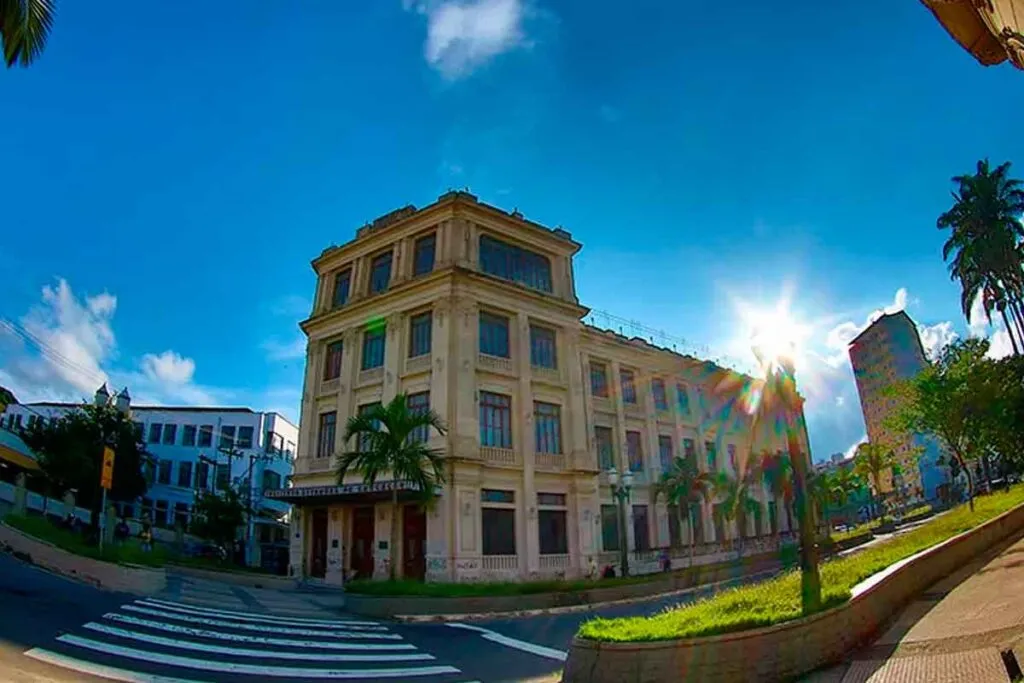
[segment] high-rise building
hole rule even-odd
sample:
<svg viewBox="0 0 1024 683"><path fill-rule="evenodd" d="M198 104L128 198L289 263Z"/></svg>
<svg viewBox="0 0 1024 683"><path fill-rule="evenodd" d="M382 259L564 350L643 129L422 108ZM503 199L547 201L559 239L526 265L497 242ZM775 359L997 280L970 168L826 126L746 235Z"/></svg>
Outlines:
<svg viewBox="0 0 1024 683"><path fill-rule="evenodd" d="M903 311L890 314L884 314L852 340L849 347L849 354L861 403L868 439L872 442L891 446L902 471L902 480L888 476L882 477L882 495L893 491L894 483L904 489L904 496L912 500L934 500L937 496L936 488L944 483L942 471L936 462L941 453L938 441L931 435L915 434L896 429L887 423L897 404L897 399L888 392L897 383L911 379L929 364L915 322Z"/></svg>
<svg viewBox="0 0 1024 683"><path fill-rule="evenodd" d="M737 392L751 380L718 365L583 323L588 311L576 298L573 258L581 247L565 229L551 229L478 201L466 192L450 192L422 210L407 206L360 228L351 242L326 249L313 263L318 283L312 315L301 326L309 338L294 486L275 494L294 503L291 568L294 575L341 583L344 577L386 577L394 489L400 500L401 571L406 577L436 580L510 579L581 575L595 563L615 563L620 546L619 519L606 472L632 473L634 482L623 525L628 549L640 555L688 538L689 531L653 492L653 484L675 456L688 457L706 471L736 473L752 449L785 450L785 437L770 424L752 427L749 413L736 406ZM447 425L447 432L416 435L446 455L446 480L435 503L424 512L413 488L386 475L370 486L353 471L340 485L336 475L339 455L359 446L344 441L346 420L375 404L388 402L401 392L413 409L433 408ZM711 542L736 536L717 504L695 506L695 540ZM762 510L743 532L753 537L788 527L789 514L761 490ZM808 453L800 412L800 442Z"/></svg>

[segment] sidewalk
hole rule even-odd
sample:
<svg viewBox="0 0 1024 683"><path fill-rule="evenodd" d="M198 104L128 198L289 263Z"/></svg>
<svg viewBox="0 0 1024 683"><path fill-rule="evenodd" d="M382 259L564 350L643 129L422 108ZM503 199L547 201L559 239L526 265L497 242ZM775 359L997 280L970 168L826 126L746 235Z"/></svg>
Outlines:
<svg viewBox="0 0 1024 683"><path fill-rule="evenodd" d="M1016 661L1024 666L1024 538L1005 544L933 585L915 601L908 605L873 644L854 653L850 660L832 668L819 671L803 679L805 683L990 683L1008 683L1011 679L1003 655L1013 649Z"/></svg>
<svg viewBox="0 0 1024 683"><path fill-rule="evenodd" d="M157 596L179 602L207 608L258 613L286 617L322 619L332 619L337 617L337 612L343 603L339 597L331 595L320 596L315 593L244 587L228 583L191 577L168 572L167 589Z"/></svg>

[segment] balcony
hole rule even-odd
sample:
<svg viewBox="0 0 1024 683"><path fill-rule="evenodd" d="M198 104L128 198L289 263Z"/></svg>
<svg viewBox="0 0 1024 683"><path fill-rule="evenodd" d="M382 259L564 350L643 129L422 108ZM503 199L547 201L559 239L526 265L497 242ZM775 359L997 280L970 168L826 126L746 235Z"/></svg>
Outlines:
<svg viewBox="0 0 1024 683"><path fill-rule="evenodd" d="M624 402L623 405L625 414L630 416L643 417L645 414L643 404L639 402L631 403Z"/></svg>
<svg viewBox="0 0 1024 683"><path fill-rule="evenodd" d="M610 398L606 396L603 397L594 395L592 398L592 402L594 410L597 411L609 413L614 413L615 409L614 404Z"/></svg>
<svg viewBox="0 0 1024 683"><path fill-rule="evenodd" d="M518 572L518 555L484 555L482 558L482 569L486 572Z"/></svg>
<svg viewBox="0 0 1024 683"><path fill-rule="evenodd" d="M373 383L382 381L384 369L383 366L366 370L362 370L359 374L359 381L360 385Z"/></svg>
<svg viewBox="0 0 1024 683"><path fill-rule="evenodd" d="M519 459L516 451L511 449L482 446L480 449L481 459L487 464L502 467L515 467L520 465Z"/></svg>
<svg viewBox="0 0 1024 683"><path fill-rule="evenodd" d="M296 470L300 472L311 473L327 471L331 469L333 458L329 457L324 457L306 456L308 457L298 459L296 463Z"/></svg>
<svg viewBox="0 0 1024 683"><path fill-rule="evenodd" d="M570 568L570 554L553 554L545 555L543 554L539 556L539 568L541 572L551 574L564 572Z"/></svg>
<svg viewBox="0 0 1024 683"><path fill-rule="evenodd" d="M506 374L511 374L513 371L513 365L510 358L496 356L480 353L478 356L477 364L479 368Z"/></svg>
<svg viewBox="0 0 1024 683"><path fill-rule="evenodd" d="M555 384L563 384L561 371L557 368L552 368L537 366L531 366L531 375L534 380Z"/></svg>
<svg viewBox="0 0 1024 683"><path fill-rule="evenodd" d="M320 382L319 395L335 394L339 391L340 379L336 377L332 379L324 379Z"/></svg>
<svg viewBox="0 0 1024 683"><path fill-rule="evenodd" d="M539 470L557 472L565 471L568 467L567 458L564 454L535 453L535 468Z"/></svg>
<svg viewBox="0 0 1024 683"><path fill-rule="evenodd" d="M430 370L431 366L431 356L429 353L405 359L405 372L408 374L426 372Z"/></svg>

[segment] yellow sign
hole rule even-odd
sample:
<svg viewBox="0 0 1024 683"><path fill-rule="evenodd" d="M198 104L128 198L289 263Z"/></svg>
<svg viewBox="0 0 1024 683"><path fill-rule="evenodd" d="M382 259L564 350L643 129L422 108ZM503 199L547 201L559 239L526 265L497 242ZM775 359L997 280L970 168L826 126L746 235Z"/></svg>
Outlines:
<svg viewBox="0 0 1024 683"><path fill-rule="evenodd" d="M103 453L103 459L101 477L101 487L108 490L112 487L112 482L114 462L114 458L115 454L113 449L109 447L105 447Z"/></svg>

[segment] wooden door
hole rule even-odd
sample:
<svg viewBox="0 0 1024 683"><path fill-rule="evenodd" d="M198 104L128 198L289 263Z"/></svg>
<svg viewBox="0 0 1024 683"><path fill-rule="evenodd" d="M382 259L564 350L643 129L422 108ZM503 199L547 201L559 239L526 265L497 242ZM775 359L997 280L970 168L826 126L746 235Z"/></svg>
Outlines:
<svg viewBox="0 0 1024 683"><path fill-rule="evenodd" d="M351 567L355 574L355 578L372 578L374 567L374 532L375 520L373 507L358 507L353 510L351 561Z"/></svg>
<svg viewBox="0 0 1024 683"><path fill-rule="evenodd" d="M324 579L326 571L327 539L327 509L320 508L313 511L310 535L311 539L310 576Z"/></svg>
<svg viewBox="0 0 1024 683"><path fill-rule="evenodd" d="M426 527L426 516L424 510L418 505L406 505L403 509L403 578L420 581L424 581L426 564L425 555Z"/></svg>

